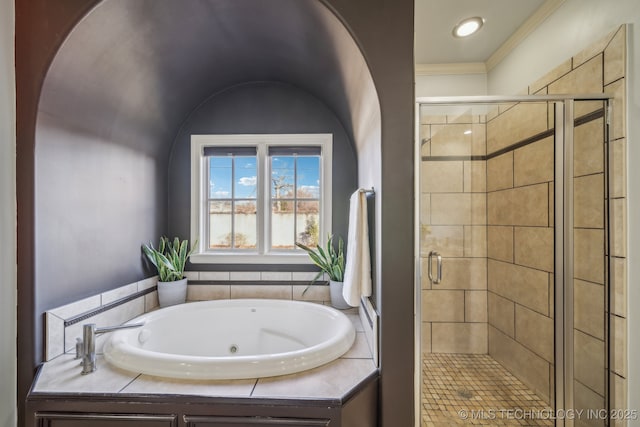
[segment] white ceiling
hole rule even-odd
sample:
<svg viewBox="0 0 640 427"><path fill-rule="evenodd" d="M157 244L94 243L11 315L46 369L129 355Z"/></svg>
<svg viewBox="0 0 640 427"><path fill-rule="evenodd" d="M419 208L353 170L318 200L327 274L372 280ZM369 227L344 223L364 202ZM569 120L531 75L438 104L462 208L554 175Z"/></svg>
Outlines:
<svg viewBox="0 0 640 427"><path fill-rule="evenodd" d="M415 0L415 64L434 64L473 63L484 62L513 35L516 30L545 3L545 0ZM478 33L467 38L453 38L452 33L453 26L465 18L479 16L485 18L485 24Z"/></svg>

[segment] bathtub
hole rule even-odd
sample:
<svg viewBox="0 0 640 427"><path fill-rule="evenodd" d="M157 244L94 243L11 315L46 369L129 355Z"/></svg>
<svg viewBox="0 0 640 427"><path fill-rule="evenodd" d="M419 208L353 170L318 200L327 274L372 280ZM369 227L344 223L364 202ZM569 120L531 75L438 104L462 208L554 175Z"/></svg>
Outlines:
<svg viewBox="0 0 640 427"><path fill-rule="evenodd" d="M241 379L265 377L289 374L306 370L322 365L338 358L350 349L355 339L355 330L351 321L342 313L330 307L312 303L284 300L233 299L197 302L168 307L140 316L128 323L145 322L142 328L120 330L111 334L104 346L104 357L112 365L126 370L157 376L186 379Z"/></svg>

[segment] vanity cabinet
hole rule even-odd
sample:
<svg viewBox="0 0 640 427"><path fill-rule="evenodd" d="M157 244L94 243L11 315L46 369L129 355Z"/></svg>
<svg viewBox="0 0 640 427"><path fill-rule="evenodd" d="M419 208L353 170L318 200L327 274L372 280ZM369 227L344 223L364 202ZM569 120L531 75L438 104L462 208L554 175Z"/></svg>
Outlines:
<svg viewBox="0 0 640 427"><path fill-rule="evenodd" d="M230 427L376 427L377 421L378 375L373 375L356 385L347 396L337 399L283 399L212 397L171 394L108 394L32 392L27 396L25 427Z"/></svg>

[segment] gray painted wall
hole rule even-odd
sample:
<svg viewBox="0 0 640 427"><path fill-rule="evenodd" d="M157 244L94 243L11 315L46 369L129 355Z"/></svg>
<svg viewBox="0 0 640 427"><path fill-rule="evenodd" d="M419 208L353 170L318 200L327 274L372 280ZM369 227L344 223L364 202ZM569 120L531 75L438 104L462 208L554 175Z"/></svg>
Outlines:
<svg viewBox="0 0 640 427"><path fill-rule="evenodd" d="M333 233L347 240L348 202L350 195L357 187L357 165L355 149L340 121L326 105L309 93L290 85L271 82L254 82L233 87L213 96L196 109L183 124L174 142L169 162L169 235L188 238L190 230L190 139L192 134L243 134L333 133L333 158L332 219ZM229 271L233 269L248 271L281 268L273 265L245 265L199 264L193 268ZM288 266L287 268L297 268L302 266Z"/></svg>
<svg viewBox="0 0 640 427"><path fill-rule="evenodd" d="M14 50L14 4L12 0L1 0L0 9L4 11L0 16L0 207L0 239L3 243L0 252L0 329L0 390L0 427L11 427L16 425L17 408L16 393L17 368L16 363L16 195L15 157L16 153L15 138L15 73Z"/></svg>

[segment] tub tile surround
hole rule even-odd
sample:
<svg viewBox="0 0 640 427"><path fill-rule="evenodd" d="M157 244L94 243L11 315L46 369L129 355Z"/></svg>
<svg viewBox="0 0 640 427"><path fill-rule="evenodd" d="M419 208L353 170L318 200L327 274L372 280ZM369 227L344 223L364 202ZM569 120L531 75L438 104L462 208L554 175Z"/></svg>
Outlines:
<svg viewBox="0 0 640 427"><path fill-rule="evenodd" d="M481 125L486 131L485 152L486 160L473 160L475 170L485 170L485 177L468 169L472 162L460 156L473 154L471 150L462 151L461 132L447 132L442 128L460 124L460 119L421 112L420 133L422 160L420 206L422 317L422 351L428 353L488 353L548 402L553 398L554 183L553 138L546 135L553 126L553 110L544 103L530 104L501 104L488 111L486 117L460 116L476 132ZM575 275L574 289L576 301L574 324L577 348L593 350L576 352L576 409L604 408L605 382L611 383L612 408L626 408L626 310L627 303L626 254L626 176L625 101L626 27L622 26L591 46L565 61L529 86L527 94L604 93L614 96L610 132L610 193L604 193L605 172L602 139L605 118L599 118L577 126L575 132L574 182L575 194ZM605 212L606 203L611 214L611 313L605 313ZM443 283L433 285L427 278L427 256L430 250L439 251L443 257ZM611 326L612 362L607 375L604 355L604 325L608 315ZM477 217L461 209L471 207L471 198L480 194L486 197L486 215ZM601 109L603 102L576 102L575 117ZM467 252L472 236L471 227L484 229L484 241L475 242L476 251ZM506 147L533 136L539 138L536 142L504 152ZM478 316L480 294L469 292L484 292L486 316ZM458 138L447 153L443 137ZM434 130L438 131L438 140L434 139ZM483 244L484 252L476 250Z"/></svg>
<svg viewBox="0 0 640 427"><path fill-rule="evenodd" d="M268 378L237 380L185 380L164 378L131 372L114 367L105 361L102 354L97 354L98 369L90 375L81 375L81 367L73 354L64 354L43 364L39 374L33 386L32 393L128 394L189 395L212 397L273 398L298 398L340 399L349 393L352 388L377 371L363 326L360 321L360 317L353 309L347 315L354 324L357 332L355 342L351 349L341 357L325 365L306 371L294 374Z"/></svg>

